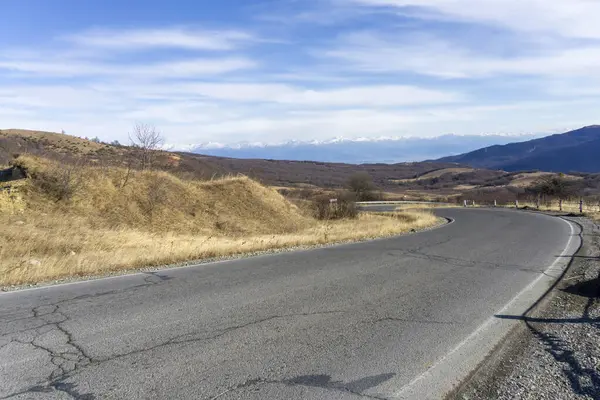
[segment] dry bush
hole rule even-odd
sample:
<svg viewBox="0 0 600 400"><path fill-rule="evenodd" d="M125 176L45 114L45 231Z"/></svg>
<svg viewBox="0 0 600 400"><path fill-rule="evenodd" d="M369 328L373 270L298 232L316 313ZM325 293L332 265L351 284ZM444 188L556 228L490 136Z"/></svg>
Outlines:
<svg viewBox="0 0 600 400"><path fill-rule="evenodd" d="M377 200L378 196L375 192L376 188L374 184L371 176L366 172L359 172L354 174L349 178L348 183L348 187L350 191L354 193L355 197L358 201L370 201Z"/></svg>
<svg viewBox="0 0 600 400"><path fill-rule="evenodd" d="M81 190L83 182L83 177L77 165L53 165L52 167L34 174L30 175L32 187L41 194L49 198L55 202L66 202L72 200L75 195Z"/></svg>
<svg viewBox="0 0 600 400"><path fill-rule="evenodd" d="M321 195L313 200L314 217L319 220L334 220L348 218L353 219L358 216L358 211L355 200L354 194L345 192L338 192L333 198L329 195ZM335 202L331 202L334 197L337 201Z"/></svg>

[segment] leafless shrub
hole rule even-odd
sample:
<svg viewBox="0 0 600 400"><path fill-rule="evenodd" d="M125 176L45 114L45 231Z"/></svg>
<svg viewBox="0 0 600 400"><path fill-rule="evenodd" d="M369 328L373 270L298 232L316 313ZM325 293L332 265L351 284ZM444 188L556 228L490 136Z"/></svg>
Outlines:
<svg viewBox="0 0 600 400"><path fill-rule="evenodd" d="M152 167L157 149L158 151L164 143L164 138L159 130L155 126L143 123L136 123L134 126L133 131L129 136L132 147L137 149L136 155L138 156L141 166L141 170L151 168Z"/></svg>
<svg viewBox="0 0 600 400"><path fill-rule="evenodd" d="M335 202L332 202L332 196L328 195L323 195L317 196L313 202L314 214L315 218L322 220L333 220L346 218L351 219L358 217L358 211L356 206L354 194L346 192L340 192L336 194Z"/></svg>
<svg viewBox="0 0 600 400"><path fill-rule="evenodd" d="M379 198L377 193L375 193L376 188L370 175L366 172L358 172L350 177L348 183L348 187L351 192L353 192L357 201L369 201L378 200Z"/></svg>
<svg viewBox="0 0 600 400"><path fill-rule="evenodd" d="M168 201L168 184L166 180L163 176L157 174L150 180L144 197L142 203L142 208L149 218L152 219L157 209L165 205Z"/></svg>
<svg viewBox="0 0 600 400"><path fill-rule="evenodd" d="M31 181L34 187L41 193L56 202L65 202L70 201L81 188L84 182L80 173L81 163L65 164L59 166L55 166L46 170L37 172L31 176Z"/></svg>

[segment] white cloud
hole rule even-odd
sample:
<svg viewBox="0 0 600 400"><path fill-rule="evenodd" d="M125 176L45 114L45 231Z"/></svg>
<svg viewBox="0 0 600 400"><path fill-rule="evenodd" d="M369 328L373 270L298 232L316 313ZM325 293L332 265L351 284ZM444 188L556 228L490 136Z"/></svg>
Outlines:
<svg viewBox="0 0 600 400"><path fill-rule="evenodd" d="M342 109L328 109L309 103L284 104L276 107L258 106L255 101L226 101L220 104L210 99L197 99L194 90L184 91L184 86L174 88L175 94L168 94L166 83L150 102L144 98L149 94L130 86L123 86L119 92L117 85L77 88L59 86L41 87L37 86L4 88L0 91L0 117L4 126L59 131L64 129L70 134L127 142L127 135L133 123L140 120L156 124L165 134L170 143L182 148L190 144L213 141L228 143L247 141L274 143L296 139L311 140L335 137L432 136L452 132L464 134L497 133L528 133L575 127L594 120L596 113L596 104L593 100L576 102L560 101L503 103L484 106L464 104L431 105L414 108L383 107L371 108L367 105L346 106ZM149 87L150 93L160 87Z"/></svg>
<svg viewBox="0 0 600 400"><path fill-rule="evenodd" d="M0 60L0 70L4 69L10 71L46 77L104 76L139 77L173 78L196 77L200 75L212 75L247 69L255 68L258 64L253 60L242 57L230 57L226 58L200 58L163 62L153 62L142 64L119 64L87 61L83 60L61 61L46 61L41 59L35 60L28 59L24 60Z"/></svg>
<svg viewBox="0 0 600 400"><path fill-rule="evenodd" d="M80 46L124 50L141 50L151 48L177 48L195 50L230 50L236 48L242 43L256 40L253 36L246 32L233 30L209 31L175 28L166 28L162 29L105 30L93 30L65 37L66 40Z"/></svg>
<svg viewBox="0 0 600 400"><path fill-rule="evenodd" d="M388 7L397 12L415 15L421 18L444 18L459 21L491 24L522 32L538 32L575 38L583 38L600 39L600 25L597 20L600 13L600 2L593 0L570 0L562 1L540 0L392 0L350 0L350 2L367 6Z"/></svg>
<svg viewBox="0 0 600 400"><path fill-rule="evenodd" d="M580 76L599 75L598 64L600 57L600 46L590 46L549 50L544 54L526 56L496 57L468 50L456 44L437 38L423 38L407 43L399 43L398 40L371 32L360 32L341 37L333 48L317 52L316 54L344 61L346 66L372 72L408 72L445 78L472 78L491 77L504 74L540 76Z"/></svg>
<svg viewBox="0 0 600 400"><path fill-rule="evenodd" d="M120 88L146 98L161 98L186 97L192 99L198 99L240 102L271 103L289 106L318 107L338 107L353 106L376 107L416 106L428 104L441 104L465 101L465 96L457 92L428 89L409 85L385 85L351 86L329 89L315 89L308 87L296 86L280 83L230 83L226 82L214 83L207 82L201 83L190 82L185 84L147 84L130 87L126 85Z"/></svg>
<svg viewBox="0 0 600 400"><path fill-rule="evenodd" d="M139 120L157 124L171 142L180 146L208 141L229 142L251 141L273 143L294 139L310 140L334 137L433 136L450 132L466 134L535 132L575 127L592 121L596 114L593 96L578 105L569 101L582 92L594 96L597 91L584 87L590 76L599 88L600 45L586 39L573 45L565 37L594 38L594 28L583 29L590 18L580 14L582 2L574 0L574 11L556 5L529 0L489 0L488 9L479 2L452 0L395 1L365 0L339 0L360 10L356 13L345 7L328 26L327 31L336 33L326 37L311 33L306 40L298 30L312 28L297 25L283 38L293 38L294 46L285 45L268 51L259 46L246 53L242 45L263 41L252 34L234 30L211 31L174 28L119 30L93 30L66 36L19 51L2 51L0 57L0 119L5 126L47 130L62 130L82 136L124 141L133 122ZM414 26L391 23L388 15L381 24L366 24L374 30L349 33L351 23L336 31L337 24L345 18L378 18L382 11L465 22L500 26L517 32L515 43L532 33L544 46L528 43L534 51L488 51L484 37L477 40L435 32L425 35ZM524 93L511 75L523 76L544 89L528 98L549 94L549 100L541 102L518 101ZM582 22L580 27L570 30L555 18L562 12L567 20ZM557 93L577 81L578 89L563 95ZM502 101L490 88L503 86ZM315 14L307 13L300 19L309 25ZM524 17L537 19L527 27L522 27ZM476 78L480 80L468 82L446 78ZM555 32L549 28L552 23L559 25ZM357 2L369 7L355 7ZM208 57L206 51L217 52Z"/></svg>

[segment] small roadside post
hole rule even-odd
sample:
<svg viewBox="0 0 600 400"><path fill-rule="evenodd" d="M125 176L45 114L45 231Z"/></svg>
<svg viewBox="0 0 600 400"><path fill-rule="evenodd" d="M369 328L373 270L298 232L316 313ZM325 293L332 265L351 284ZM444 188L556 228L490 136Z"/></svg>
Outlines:
<svg viewBox="0 0 600 400"><path fill-rule="evenodd" d="M580 197L579 208L580 213L583 213L583 199L581 198Z"/></svg>
<svg viewBox="0 0 600 400"><path fill-rule="evenodd" d="M519 206L518 200L515 200L515 207L518 208Z"/></svg>
<svg viewBox="0 0 600 400"><path fill-rule="evenodd" d="M330 206L330 211L337 212L337 198L332 198L329 200Z"/></svg>
<svg viewBox="0 0 600 400"><path fill-rule="evenodd" d="M497 200L494 200L494 207L497 207Z"/></svg>
<svg viewBox="0 0 600 400"><path fill-rule="evenodd" d="M464 207L467 207L467 200L464 200Z"/></svg>
<svg viewBox="0 0 600 400"><path fill-rule="evenodd" d="M559 211L561 211L562 213L563 209L563 202L562 198L560 199L559 200Z"/></svg>

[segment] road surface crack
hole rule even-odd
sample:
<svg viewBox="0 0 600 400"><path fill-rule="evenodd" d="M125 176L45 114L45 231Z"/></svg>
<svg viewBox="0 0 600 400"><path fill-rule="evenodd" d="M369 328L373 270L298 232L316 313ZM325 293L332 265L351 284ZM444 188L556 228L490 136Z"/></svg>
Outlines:
<svg viewBox="0 0 600 400"><path fill-rule="evenodd" d="M188 333L176 336L156 345L104 358L94 358L86 352L84 348L76 342L71 332L64 325L69 321L69 317L61 310L60 305L74 299L70 299L49 305L44 305L33 308L31 319L41 321L41 325L12 332L4 335L0 338L8 341L0 349L11 343L17 343L31 346L46 353L50 362L54 368L50 374L35 385L21 392L11 394L1 399L9 398L26 393L41 392L45 393L54 390L63 392L73 398L82 399L93 399L91 394L78 394L73 385L65 382L65 380L77 374L81 370L93 365L99 365L117 359L147 352L171 345L176 345L213 340L235 331L277 319L286 318L344 313L346 311L327 311L274 315L245 323L224 328L213 334L208 336L197 333Z"/></svg>
<svg viewBox="0 0 600 400"><path fill-rule="evenodd" d="M301 313L296 313L280 315L275 315L263 318L246 323L225 328L212 335L204 336L197 332L188 333L176 336L168 340L152 346L115 355L106 358L94 360L94 363L102 363L120 358L126 357L158 349L166 346L184 344L196 342L202 342L216 339L221 337L234 331L278 319L294 317L309 316L323 315L345 313L345 311L321 311L323 312Z"/></svg>

